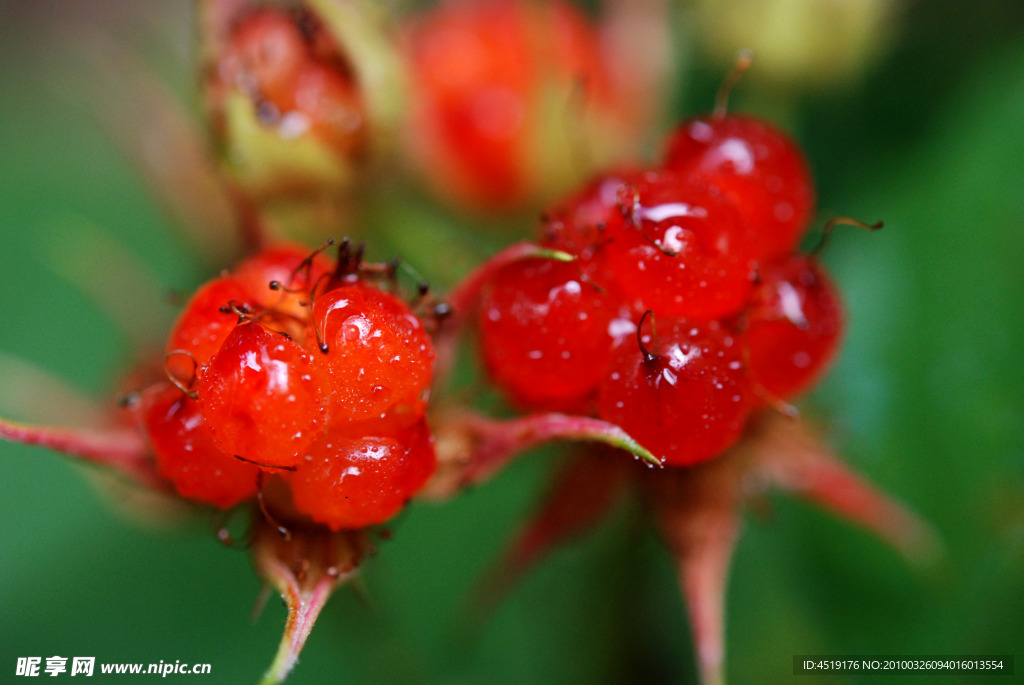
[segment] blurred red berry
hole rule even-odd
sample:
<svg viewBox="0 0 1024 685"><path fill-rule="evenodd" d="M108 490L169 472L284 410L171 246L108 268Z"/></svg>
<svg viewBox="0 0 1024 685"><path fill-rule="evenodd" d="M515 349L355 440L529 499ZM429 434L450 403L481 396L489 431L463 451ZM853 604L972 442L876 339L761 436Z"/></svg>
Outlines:
<svg viewBox="0 0 1024 685"><path fill-rule="evenodd" d="M766 260L783 255L795 248L814 210L814 188L806 160L797 145L786 135L762 120L738 115L692 119L680 125L671 136L666 147L665 166L678 172L700 174L738 209L753 230L756 242L755 257Z"/></svg>
<svg viewBox="0 0 1024 685"><path fill-rule="evenodd" d="M141 399L143 427L148 436L159 475L170 481L181 496L210 504L220 508L230 508L254 497L258 489L259 469L254 465L242 462L216 445L197 403L172 385L157 386L146 392Z"/></svg>
<svg viewBox="0 0 1024 685"><path fill-rule="evenodd" d="M230 307L233 303L242 309L254 307L256 299L251 288L234 276L223 276L203 284L187 303L170 334L166 347L166 365L168 373L179 382L189 386L194 381L200 367L205 366L221 347L238 322L239 314Z"/></svg>
<svg viewBox="0 0 1024 685"><path fill-rule="evenodd" d="M624 203L631 204L636 181L645 173L635 169L603 174L593 179L579 191L562 200L543 213L540 229L539 244L547 248L563 251L576 257L576 265L587 281L601 290L617 290L618 276L610 269L608 257L610 252L618 248L615 241L621 241L626 225L626 218L623 211Z"/></svg>
<svg viewBox="0 0 1024 685"><path fill-rule="evenodd" d="M770 394L783 399L794 397L809 389L827 369L837 350L844 327L844 313L839 293L818 261L812 257L790 256L767 265L762 269L750 313L745 337L749 348L749 365L752 380Z"/></svg>
<svg viewBox="0 0 1024 685"><path fill-rule="evenodd" d="M311 254L310 249L302 245L283 243L268 247L242 261L234 271L234 277L250 291L261 306L271 308L278 312L285 311L300 318L308 306L308 296L331 272L333 266L328 258L321 253Z"/></svg>
<svg viewBox="0 0 1024 685"><path fill-rule="evenodd" d="M559 194L580 172L581 149L600 158L607 149L619 149L632 134L621 111L629 108L616 100L595 28L572 6L563 2L533 2L529 0L448 0L412 19L407 30L407 50L413 105L409 137L411 148L426 180L449 199L478 208L507 209L519 207L525 202Z"/></svg>
<svg viewBox="0 0 1024 685"><path fill-rule="evenodd" d="M276 130L282 138L295 138L311 134L342 153L354 153L364 144L365 130L362 96L343 52L315 14L304 8L261 6L249 11L238 18L214 72L211 91L215 96L211 100L221 126L228 125L220 108L228 106L224 101L233 91L248 99L260 124Z"/></svg>
<svg viewBox="0 0 1024 685"><path fill-rule="evenodd" d="M578 264L545 259L529 259L511 263L499 271L484 292L479 315L480 345L485 365L492 378L521 406L567 411L584 409L586 399L594 394L610 357L612 342L608 328L617 311L616 301L582 278Z"/></svg>

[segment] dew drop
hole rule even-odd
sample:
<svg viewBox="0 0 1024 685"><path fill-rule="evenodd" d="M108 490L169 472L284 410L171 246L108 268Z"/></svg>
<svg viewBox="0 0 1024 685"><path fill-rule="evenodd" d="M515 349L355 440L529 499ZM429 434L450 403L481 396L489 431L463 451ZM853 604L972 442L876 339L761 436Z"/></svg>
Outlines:
<svg viewBox="0 0 1024 685"><path fill-rule="evenodd" d="M778 203L774 208L773 214L776 219L781 222L791 221L795 213L793 206L789 203Z"/></svg>

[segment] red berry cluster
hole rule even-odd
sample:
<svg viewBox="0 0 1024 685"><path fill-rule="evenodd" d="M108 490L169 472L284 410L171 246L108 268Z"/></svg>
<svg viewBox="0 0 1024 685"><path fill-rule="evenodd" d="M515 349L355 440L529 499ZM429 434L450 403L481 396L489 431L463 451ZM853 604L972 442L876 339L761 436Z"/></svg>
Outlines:
<svg viewBox="0 0 1024 685"><path fill-rule="evenodd" d="M225 508L255 497L265 477L281 477L289 487L295 510L335 530L364 527L390 519L435 470L432 436L423 416L432 373L433 346L423 324L406 303L374 282L380 278L394 280L387 268L366 264L343 244L336 264L302 247L282 246L262 251L202 287L188 303L171 333L166 350L168 381L144 390L138 409L161 476L171 481L181 495Z"/></svg>
<svg viewBox="0 0 1024 685"><path fill-rule="evenodd" d="M766 402L789 399L811 387L833 357L844 320L838 295L819 262L795 250L813 210L814 194L807 164L797 146L783 133L753 117L715 115L683 122L670 137L662 166L605 174L545 215L539 245L573 255L574 261L536 258L513 261L500 267L483 291L479 322L481 353L492 378L519 404L529 408L596 413L601 419L617 424L671 466L692 465L715 457L739 439L750 412Z"/></svg>

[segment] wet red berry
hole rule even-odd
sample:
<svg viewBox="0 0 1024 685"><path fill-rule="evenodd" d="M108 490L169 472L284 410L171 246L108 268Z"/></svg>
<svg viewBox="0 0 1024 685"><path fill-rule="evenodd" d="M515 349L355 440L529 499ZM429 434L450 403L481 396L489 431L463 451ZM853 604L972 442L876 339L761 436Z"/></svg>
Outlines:
<svg viewBox="0 0 1024 685"><path fill-rule="evenodd" d="M170 385L153 388L143 396L143 424L150 443L160 476L170 481L181 496L224 508L230 508L255 496L257 491L259 468L240 461L216 446L196 402L188 398L178 389Z"/></svg>
<svg viewBox="0 0 1024 685"><path fill-rule="evenodd" d="M649 316L643 323L642 346L625 341L616 350L608 373L599 390L599 416L621 427L669 466L688 466L716 457L739 438L751 406L740 341L715 321L705 322L660 316L655 322Z"/></svg>
<svg viewBox="0 0 1024 685"><path fill-rule="evenodd" d="M783 255L796 247L814 209L814 189L808 166L798 147L782 132L760 120L745 116L730 115L692 119L679 126L669 140L666 151L665 166L682 173L699 173L735 205L755 232L757 258L768 259Z"/></svg>
<svg viewBox="0 0 1024 685"><path fill-rule="evenodd" d="M293 341L254 322L245 322L235 328L202 374L196 388L201 411L216 444L227 453L267 467L291 468L301 458L303 450L315 440L325 427L328 413L320 371L315 367L313 355Z"/></svg>
<svg viewBox="0 0 1024 685"><path fill-rule="evenodd" d="M617 310L616 300L583 279L577 264L546 259L531 259L511 263L498 272L484 294L479 315L480 345L485 365L494 380L519 404L526 407L559 410L579 409L595 391L610 357L612 342L608 328Z"/></svg>
<svg viewBox="0 0 1024 685"><path fill-rule="evenodd" d="M234 271L234 276L255 294L263 306L276 307L283 294L307 295L332 270L332 265L327 257L321 253L312 254L308 247L295 244L277 244L245 259Z"/></svg>
<svg viewBox="0 0 1024 685"><path fill-rule="evenodd" d="M366 435L346 427L330 430L307 450L295 473L287 475L295 506L301 512L334 530L359 528L380 523L394 516L422 486L435 469L435 458L430 430L421 422L394 435Z"/></svg>
<svg viewBox="0 0 1024 685"><path fill-rule="evenodd" d="M232 304L244 309L253 306L255 299L251 291L244 283L233 277L225 276L211 281L202 286L188 302L170 334L166 347L166 366L169 374L183 384L188 386L194 379L199 367L205 366L220 348L237 323L239 314L231 309Z"/></svg>
<svg viewBox="0 0 1024 685"><path fill-rule="evenodd" d="M325 387L334 420L363 421L382 418L391 413L404 412L415 414L424 399L432 377L433 346L422 324L405 303L394 296L371 286L357 284L336 288L317 298L312 307L312 325L307 334L312 349L314 337L321 346L316 363L326 371Z"/></svg>
<svg viewBox="0 0 1024 685"><path fill-rule="evenodd" d="M580 191L559 203L544 214L541 229L540 243L547 247L564 251L579 257L587 257L608 241L607 234L622 223L621 196L623 192L641 172L636 170L604 174L592 180Z"/></svg>
<svg viewBox="0 0 1024 685"><path fill-rule="evenodd" d="M264 321L277 329L299 336L303 335L304 323L308 318L314 290L323 291L332 269L330 262L322 253L312 254L307 246L281 244L265 249L243 261L234 272L234 277L248 289L264 314L269 314L271 321Z"/></svg>
<svg viewBox="0 0 1024 685"><path fill-rule="evenodd" d="M809 389L827 369L837 350L843 330L844 314L839 293L818 262L812 257L791 256L767 265L761 272L761 280L756 290L745 337L749 348L749 365L752 380L770 394L783 399L791 398Z"/></svg>
<svg viewBox="0 0 1024 685"><path fill-rule="evenodd" d="M602 251L608 267L625 296L636 303L638 310L651 309L664 315L710 318L733 314L741 309L751 291L754 268L749 229L740 213L710 187L694 177L685 177L665 171L637 175L632 184L619 193L620 209L624 217L622 229L609 237L612 242Z"/></svg>

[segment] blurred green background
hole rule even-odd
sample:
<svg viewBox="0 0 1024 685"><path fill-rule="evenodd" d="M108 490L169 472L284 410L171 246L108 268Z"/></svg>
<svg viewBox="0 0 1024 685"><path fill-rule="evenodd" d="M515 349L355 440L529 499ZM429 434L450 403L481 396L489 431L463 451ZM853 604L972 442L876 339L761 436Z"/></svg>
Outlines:
<svg viewBox="0 0 1024 685"><path fill-rule="evenodd" d="M844 230L826 257L848 300L851 326L842 359L805 409L826 421L834 444L858 470L920 512L942 533L948 557L934 569L915 570L876 539L801 503L774 497L770 511L748 516L728 587L728 669L732 683L790 683L793 654L1017 654L1018 676L926 676L927 682L1018 682L1024 679L1024 197L1024 6L1017 0L910 2L886 20L887 42L858 77L807 87L753 71L735 93L734 108L774 118L804 144L817 176L821 211L887 223L878 235ZM695 682L689 632L669 559L635 507L620 509L602 528L561 550L524 580L479 631L461 632L456 618L476 580L535 502L556 457L550 451L520 460L498 479L444 506L417 504L401 517L364 573L369 602L344 589L329 602L289 683L400 683ZM66 37L102 30L144 55L180 92L190 92L190 26L184 3L38 3L0 2L0 351L42 367L93 394L103 395L132 354L103 311L69 279L68 273L105 274L122 266L100 240L116 240L151 273L161 290L187 292L205 275L197 259L90 115L88 75ZM256 623L249 616L260 587L245 552L220 547L205 516L153 526L120 509L76 467L48 451L2 443L0 453L0 682L12 682L17 656L95 656L99 662L208 662L214 671L204 682L252 683L269 663L283 626L284 607L274 598ZM698 36L714 37L714 15L678 11L678 40L685 67L677 77L677 117L708 109L726 66L701 52ZM3 412L19 412L30 401L31 389L0 377ZM801 676L798 682L923 682L922 677ZM133 291L125 304L132 320L169 315ZM401 248L408 261L429 270L427 244L404 237Z"/></svg>

